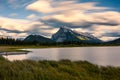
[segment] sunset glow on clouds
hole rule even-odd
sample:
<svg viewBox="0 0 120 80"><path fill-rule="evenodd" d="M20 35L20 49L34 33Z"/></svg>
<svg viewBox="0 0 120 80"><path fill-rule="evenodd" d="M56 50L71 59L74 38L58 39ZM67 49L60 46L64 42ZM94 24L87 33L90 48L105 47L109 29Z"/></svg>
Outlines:
<svg viewBox="0 0 120 80"><path fill-rule="evenodd" d="M0 34L4 34L15 37L24 37L28 35L33 33L37 34L41 34L50 37L51 35L52 34L56 32L60 26L66 26L76 30L76 31L81 32L85 32L90 33L99 38L103 40L111 40L120 37L120 9L119 11L120 6L117 5L117 4L119 1L120 0L113 1L112 4L106 0L106 4L102 2L104 0L97 0L99 1L93 0L86 0L86 2L83 1L85 0L4 0L6 1L2 0L0 2L0 23L1 29L0 29L2 33L0 33ZM114 5L116 4L116 7Z"/></svg>

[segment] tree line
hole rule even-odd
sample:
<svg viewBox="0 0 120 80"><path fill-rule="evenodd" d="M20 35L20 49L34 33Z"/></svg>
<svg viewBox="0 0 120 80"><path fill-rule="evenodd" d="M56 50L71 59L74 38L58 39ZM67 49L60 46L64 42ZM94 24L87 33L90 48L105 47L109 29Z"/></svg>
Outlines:
<svg viewBox="0 0 120 80"><path fill-rule="evenodd" d="M93 43L79 42L64 42L60 43L54 42L48 42L42 43L44 42L38 42L36 41L30 42L18 39L10 38L0 38L0 45L36 45L40 46L38 45L47 46L109 46L120 45L120 43L115 43L117 44L107 42L99 43Z"/></svg>

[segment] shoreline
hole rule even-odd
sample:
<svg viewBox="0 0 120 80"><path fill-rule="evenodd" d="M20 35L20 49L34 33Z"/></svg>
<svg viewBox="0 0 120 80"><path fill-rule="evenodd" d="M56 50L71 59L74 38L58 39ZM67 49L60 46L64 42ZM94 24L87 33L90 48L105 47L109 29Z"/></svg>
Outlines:
<svg viewBox="0 0 120 80"><path fill-rule="evenodd" d="M20 45L12 46L1 46L0 44L0 52L30 52L26 50L21 50L24 49L32 49L30 48L35 49L39 49L52 48L78 48L79 47L84 48L89 47L87 48L96 47L120 47L120 46L38 46L32 45L28 46L30 45L20 46L22 45L18 46Z"/></svg>

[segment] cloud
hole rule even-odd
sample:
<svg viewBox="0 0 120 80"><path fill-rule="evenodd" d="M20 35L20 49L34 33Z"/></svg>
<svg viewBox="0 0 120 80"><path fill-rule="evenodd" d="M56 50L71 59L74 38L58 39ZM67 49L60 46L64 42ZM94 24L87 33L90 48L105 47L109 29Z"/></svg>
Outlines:
<svg viewBox="0 0 120 80"><path fill-rule="evenodd" d="M100 38L101 40L106 41L111 41L116 39L120 37L112 37L104 36Z"/></svg>
<svg viewBox="0 0 120 80"><path fill-rule="evenodd" d="M70 1L66 0L37 0L37 1L31 4L26 7L27 10L30 10L42 13L53 13L64 12L65 11L66 12L70 10L70 11L73 10L77 10L78 12L78 10L83 12L85 10L95 10L93 11L99 10L103 10L108 8L102 7L96 7L96 4L98 3L89 3L91 2L85 3L78 3L78 1L76 0L68 0Z"/></svg>
<svg viewBox="0 0 120 80"><path fill-rule="evenodd" d="M50 3L52 1L50 0L39 0L35 2L29 5L28 5L26 9L35 11L44 13L48 13L53 11L53 10Z"/></svg>
<svg viewBox="0 0 120 80"><path fill-rule="evenodd" d="M108 11L104 12L90 13L85 14L87 13L73 12L72 12L57 14L51 15L42 17L42 21L43 20L47 22L51 22L51 24L53 20L53 25L55 21L55 23L72 24L74 26L76 26L81 27L79 26L86 27L86 26L90 27L94 24L103 25L114 25L112 26L117 25L119 25L120 21L120 13L118 12L110 11Z"/></svg>
<svg viewBox="0 0 120 80"><path fill-rule="evenodd" d="M92 26L90 30L91 30L91 33L94 33L92 34L98 37L103 40L112 40L116 38L120 37L120 25L116 26L111 26L99 25L96 25ZM108 38L107 39L107 37L108 37Z"/></svg>
<svg viewBox="0 0 120 80"><path fill-rule="evenodd" d="M120 32L110 32L108 33L107 33L103 36L114 37L120 37Z"/></svg>
<svg viewBox="0 0 120 80"><path fill-rule="evenodd" d="M82 3L78 3L78 0L56 0L58 1L54 0L39 0L31 4L26 7L29 11L30 10L36 11L42 13L50 13L47 17L46 15L41 18L41 20L48 24L52 25L50 26L58 25L62 24L71 25L74 27L90 27L95 24L102 25L118 25L120 21L119 18L120 18L120 14L119 12L111 11L106 11L110 9L106 7L102 7L96 6L98 4L93 2ZM43 5L40 5L41 4Z"/></svg>
<svg viewBox="0 0 120 80"><path fill-rule="evenodd" d="M0 17L0 23L1 21L0 26L0 35L5 35L15 37L15 38L20 37L25 37L29 35L30 34L41 34L46 36L49 37L50 37L52 33L56 31L56 29L51 27L52 26L48 26L43 23L39 21L34 21L19 19L14 19L10 18Z"/></svg>
<svg viewBox="0 0 120 80"><path fill-rule="evenodd" d="M27 19L32 19L33 20L37 18L38 17L34 14L30 14L32 15L27 16Z"/></svg>
<svg viewBox="0 0 120 80"><path fill-rule="evenodd" d="M2 17L0 17L0 23L1 21L0 25L2 29L3 28L11 30L16 30L23 31L29 28L29 27L24 26L30 21L26 20L18 19L14 19Z"/></svg>
<svg viewBox="0 0 120 80"><path fill-rule="evenodd" d="M36 0L8 0L8 2L10 5L10 7L15 8L13 9L20 8L24 7L28 5L34 1Z"/></svg>

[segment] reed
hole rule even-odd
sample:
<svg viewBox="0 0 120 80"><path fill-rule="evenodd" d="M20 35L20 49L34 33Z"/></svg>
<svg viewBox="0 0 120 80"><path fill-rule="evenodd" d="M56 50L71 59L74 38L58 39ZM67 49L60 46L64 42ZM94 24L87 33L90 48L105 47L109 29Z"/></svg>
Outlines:
<svg viewBox="0 0 120 80"><path fill-rule="evenodd" d="M0 80L120 80L120 67L109 67L111 66L104 67L102 66L100 67L96 65L90 63L86 61L77 61L73 62L69 60L53 61L35 61L29 60L17 61L13 61L11 62L7 60L0 56Z"/></svg>

